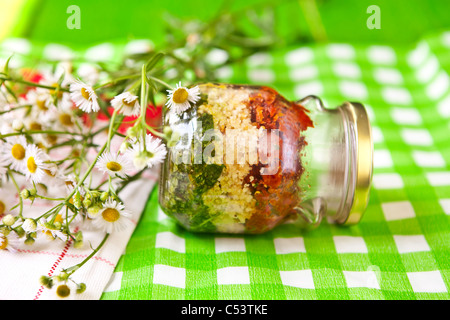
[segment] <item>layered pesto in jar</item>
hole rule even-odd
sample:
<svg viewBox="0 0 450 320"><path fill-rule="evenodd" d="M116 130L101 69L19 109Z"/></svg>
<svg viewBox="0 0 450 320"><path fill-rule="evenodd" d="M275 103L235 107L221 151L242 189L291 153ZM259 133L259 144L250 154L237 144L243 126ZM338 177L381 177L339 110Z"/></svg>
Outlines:
<svg viewBox="0 0 450 320"><path fill-rule="evenodd" d="M271 229L296 214L293 208L301 202L301 191L298 183L305 171L302 162L301 152L306 143L303 132L313 125L304 107L285 99L272 89L264 87L212 84L198 85L202 96L192 107L179 115L169 111L165 116L165 124L180 136L178 143L169 148L169 153L162 168L160 187L160 205L164 212L178 220L188 230L202 232L243 233L260 233Z"/></svg>

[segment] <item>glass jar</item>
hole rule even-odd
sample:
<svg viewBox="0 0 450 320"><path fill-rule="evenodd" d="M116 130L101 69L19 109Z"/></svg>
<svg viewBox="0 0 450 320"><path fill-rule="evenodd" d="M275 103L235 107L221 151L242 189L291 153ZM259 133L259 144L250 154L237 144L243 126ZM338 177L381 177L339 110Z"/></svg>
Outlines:
<svg viewBox="0 0 450 320"><path fill-rule="evenodd" d="M288 101L273 89L261 86L218 84L200 84L201 99L180 116L169 110L165 115L164 122L179 138L178 142L168 148L168 154L162 168L159 189L159 200L162 210L189 230L197 232L241 233L261 233L287 222L295 223L302 227L317 226L324 217L337 224L354 224L359 221L367 205L372 174L373 147L369 119L362 104L346 102L336 109L326 109L318 97L310 96L295 102Z"/></svg>

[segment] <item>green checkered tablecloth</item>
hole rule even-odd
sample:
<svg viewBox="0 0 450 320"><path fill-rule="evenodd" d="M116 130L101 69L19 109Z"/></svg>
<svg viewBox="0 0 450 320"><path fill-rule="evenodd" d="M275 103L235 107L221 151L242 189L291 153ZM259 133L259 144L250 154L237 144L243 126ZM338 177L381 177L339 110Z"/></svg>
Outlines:
<svg viewBox="0 0 450 320"><path fill-rule="evenodd" d="M450 134L450 32L443 32L425 38L410 47L401 46L333 44L306 46L256 54L241 64L218 70L224 82L262 84L272 86L287 98L293 100L311 94L320 96L328 107L335 107L347 100L360 101L367 106L373 128L374 150L374 173L369 205L361 223L351 227L340 227L324 222L316 229L308 232L300 230L289 224L280 226L268 233L253 236L196 234L184 230L162 212L158 205L158 189L153 189L145 210L101 298L105 300L116 299L362 299L449 299L450 279ZM109 52L109 58L120 56L124 46L110 43L100 45L95 56ZM32 49L38 55L51 55L54 51L72 53L54 45ZM29 43L17 39L3 42L3 46L14 44L26 47ZM91 48L82 54L89 55L96 51Z"/></svg>
<svg viewBox="0 0 450 320"><path fill-rule="evenodd" d="M330 44L294 48L255 55L243 64L219 71L225 82L266 84L275 88L289 99L297 99L309 94L319 95L330 108L348 100L361 101L367 106L373 127L374 149L374 174L369 206L361 222L353 227L340 227L323 222L316 230L304 232L291 225L283 225L266 234L253 236L205 235L186 232L159 210L157 189L152 193L145 211L101 299L449 299L450 279L450 89L449 70L450 32L444 32L424 39L412 47L396 47L373 45Z"/></svg>

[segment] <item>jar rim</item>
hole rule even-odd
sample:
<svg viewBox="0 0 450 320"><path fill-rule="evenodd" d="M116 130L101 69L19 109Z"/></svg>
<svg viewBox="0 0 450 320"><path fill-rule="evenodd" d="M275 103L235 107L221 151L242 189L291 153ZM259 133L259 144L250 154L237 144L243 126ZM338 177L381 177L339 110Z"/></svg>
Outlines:
<svg viewBox="0 0 450 320"><path fill-rule="evenodd" d="M355 160L355 170L352 178L354 187L348 191L354 194L347 195L352 201L347 214L342 216L335 222L345 225L353 225L358 223L361 219L368 205L373 172L373 145L370 121L366 109L361 103L353 102L345 102L340 108L346 115L354 130L356 141L354 158Z"/></svg>

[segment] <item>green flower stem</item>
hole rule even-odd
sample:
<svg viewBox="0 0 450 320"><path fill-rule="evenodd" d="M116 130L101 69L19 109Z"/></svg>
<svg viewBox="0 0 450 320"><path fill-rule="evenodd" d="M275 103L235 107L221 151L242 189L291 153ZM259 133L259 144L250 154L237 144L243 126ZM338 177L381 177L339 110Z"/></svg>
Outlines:
<svg viewBox="0 0 450 320"><path fill-rule="evenodd" d="M15 106L13 109L2 111L0 111L0 115L1 115L14 111L25 108L29 108L33 106L31 105L28 104L28 105Z"/></svg>
<svg viewBox="0 0 450 320"><path fill-rule="evenodd" d="M33 220L38 221L42 218L46 218L53 214L57 214L62 207L63 207L64 203L61 203L57 205L44 213L38 217Z"/></svg>
<svg viewBox="0 0 450 320"><path fill-rule="evenodd" d="M5 134L0 135L0 139L9 137L14 136L22 135L27 134L32 135L37 134L41 134L60 135L64 135L83 136L84 138L84 135L80 133L68 132L58 131L45 130L41 131L35 131L17 132Z"/></svg>
<svg viewBox="0 0 450 320"><path fill-rule="evenodd" d="M30 86L42 88L52 90L57 90L66 92L70 92L71 91L67 88L63 88L58 86L57 87L53 86L49 86L36 83L27 81L22 79L15 79L10 77L8 78L0 78L0 80L5 81L14 82L24 84Z"/></svg>
<svg viewBox="0 0 450 320"><path fill-rule="evenodd" d="M165 137L164 133L159 132L152 127L146 124L145 123L146 128L153 134L156 136L163 138L165 138Z"/></svg>
<svg viewBox="0 0 450 320"><path fill-rule="evenodd" d="M147 97L147 93L146 72L146 66L144 63L142 67L141 80L141 86L140 107L141 107L139 119L138 123L145 123L146 117Z"/></svg>
<svg viewBox="0 0 450 320"><path fill-rule="evenodd" d="M46 200L53 201L63 201L66 199L64 198L52 198L43 196L36 194L34 197Z"/></svg>
<svg viewBox="0 0 450 320"><path fill-rule="evenodd" d="M107 149L110 150L110 143L113 136L115 120L117 115L118 111L117 109L114 109L114 111L110 120L110 124L108 133L107 144Z"/></svg>
<svg viewBox="0 0 450 320"><path fill-rule="evenodd" d="M171 90L175 89L173 87L162 80L154 77L152 76L148 76L148 78L152 80L161 84Z"/></svg>
<svg viewBox="0 0 450 320"><path fill-rule="evenodd" d="M8 175L11 179L16 188L19 195L19 203L20 207L19 216L21 218L23 218L23 200L21 196L20 197L20 192L21 192L19 187L14 177L14 176L10 170L8 170Z"/></svg>
<svg viewBox="0 0 450 320"><path fill-rule="evenodd" d="M93 89L96 90L106 86L111 85L117 84L117 82L138 78L139 78L140 74L138 73L136 74L134 74L126 76L119 77L111 81L95 86Z"/></svg>
<svg viewBox="0 0 450 320"><path fill-rule="evenodd" d="M110 235L109 233L106 233L103 239L99 245L93 250L91 254L78 264L75 265L65 270L64 270L67 274L69 277L76 271L80 268L96 254L102 247Z"/></svg>
<svg viewBox="0 0 450 320"><path fill-rule="evenodd" d="M84 175L80 180L77 185L74 189L70 194L65 200L66 203L70 201L70 200L76 192L78 188L82 185L89 175L95 166L99 158L103 153L107 147L108 143L108 140L102 147L98 153L95 160L93 161L88 169Z"/></svg>

